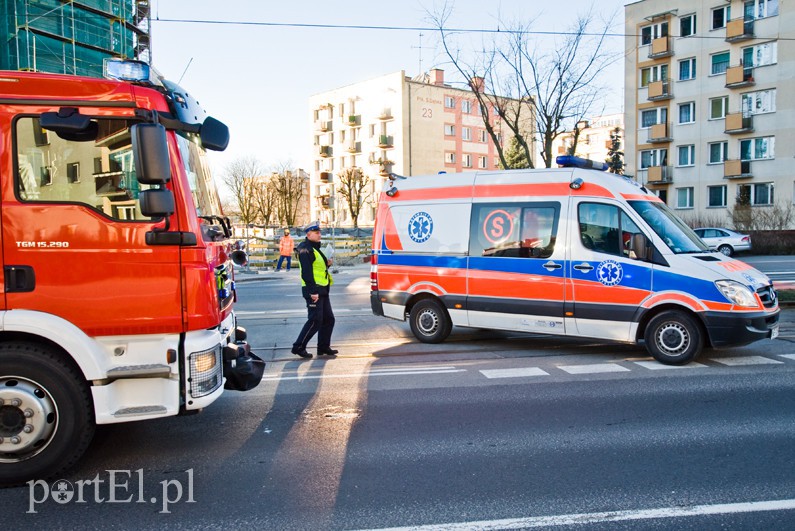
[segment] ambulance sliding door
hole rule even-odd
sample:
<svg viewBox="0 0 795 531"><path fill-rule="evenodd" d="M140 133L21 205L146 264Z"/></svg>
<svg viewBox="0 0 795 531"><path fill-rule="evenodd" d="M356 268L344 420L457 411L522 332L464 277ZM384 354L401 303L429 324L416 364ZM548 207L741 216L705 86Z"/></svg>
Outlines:
<svg viewBox="0 0 795 531"><path fill-rule="evenodd" d="M572 210L571 217L577 221L571 225L570 239L571 259L569 263L573 297L573 303L566 309L572 312L578 335L624 341L634 339L634 319L640 304L649 295L652 284L652 267L650 263L629 258L628 244L633 234L642 232L620 203L576 198L572 198Z"/></svg>
<svg viewBox="0 0 795 531"><path fill-rule="evenodd" d="M565 287L565 245L559 235L565 226L561 202L553 200L516 202L500 201L474 203L471 217L467 307L470 326L475 327L558 334L564 334L563 310Z"/></svg>

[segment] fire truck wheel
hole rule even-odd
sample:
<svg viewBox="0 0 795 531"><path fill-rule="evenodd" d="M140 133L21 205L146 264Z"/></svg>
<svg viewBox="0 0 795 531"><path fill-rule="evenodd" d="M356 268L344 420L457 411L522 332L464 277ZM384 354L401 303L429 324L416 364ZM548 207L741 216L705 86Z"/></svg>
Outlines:
<svg viewBox="0 0 795 531"><path fill-rule="evenodd" d="M646 327L645 336L646 348L659 363L671 365L683 365L693 360L702 350L704 343L704 338L701 328L694 318L683 312L675 310L669 310L661 313L652 318Z"/></svg>
<svg viewBox="0 0 795 531"><path fill-rule="evenodd" d="M450 334L452 327L452 323L444 307L437 301L433 299L425 299L416 303L411 310L409 318L411 330L417 339L425 343L439 343L445 340Z"/></svg>
<svg viewBox="0 0 795 531"><path fill-rule="evenodd" d="M68 364L49 348L33 343L16 342L0 344L0 485L5 486L17 484L33 479L46 479L69 468L82 456L93 436L95 427L92 404L88 386L75 368Z"/></svg>

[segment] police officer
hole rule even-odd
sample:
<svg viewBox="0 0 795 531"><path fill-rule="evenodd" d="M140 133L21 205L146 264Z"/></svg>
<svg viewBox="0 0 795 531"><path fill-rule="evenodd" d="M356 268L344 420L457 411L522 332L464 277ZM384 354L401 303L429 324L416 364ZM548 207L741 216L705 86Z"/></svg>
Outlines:
<svg viewBox="0 0 795 531"><path fill-rule="evenodd" d="M307 320L293 346L291 352L303 358L313 357L306 349L308 342L318 332L317 356L325 355L334 356L339 351L331 348L330 342L335 320L329 298L329 288L334 283L328 269L331 263L320 249L321 232L319 222L313 222L303 228L306 233L306 239L298 245L296 249L298 256L303 296L307 303L308 315Z"/></svg>

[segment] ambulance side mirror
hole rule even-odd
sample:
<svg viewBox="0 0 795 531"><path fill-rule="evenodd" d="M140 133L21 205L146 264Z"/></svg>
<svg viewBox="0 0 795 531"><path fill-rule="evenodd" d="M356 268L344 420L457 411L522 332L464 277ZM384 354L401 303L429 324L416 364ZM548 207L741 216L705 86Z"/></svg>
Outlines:
<svg viewBox="0 0 795 531"><path fill-rule="evenodd" d="M651 256L652 248L648 239L643 233L633 233L629 243L629 257L636 260L649 261Z"/></svg>

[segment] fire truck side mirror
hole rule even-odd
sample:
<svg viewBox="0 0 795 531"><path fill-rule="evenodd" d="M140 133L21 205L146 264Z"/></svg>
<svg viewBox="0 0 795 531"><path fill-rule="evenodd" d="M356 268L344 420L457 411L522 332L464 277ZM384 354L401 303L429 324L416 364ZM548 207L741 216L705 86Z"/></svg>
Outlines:
<svg viewBox="0 0 795 531"><path fill-rule="evenodd" d="M56 135L65 140L78 142L96 140L98 132L98 125L96 121L91 120L89 116L81 114L77 108L63 107L57 112L47 112L42 114L39 118L39 125L46 130L53 131Z"/></svg>
<svg viewBox="0 0 795 531"><path fill-rule="evenodd" d="M134 156L136 176L138 181L142 184L156 185L168 183L171 178L167 138L165 126L157 123L142 123L131 126L132 147Z"/></svg>
<svg viewBox="0 0 795 531"><path fill-rule="evenodd" d="M145 216L152 217L166 217L171 215L175 210L175 204L173 195L171 191L166 189L150 189L139 192L139 201L141 213Z"/></svg>
<svg viewBox="0 0 795 531"><path fill-rule="evenodd" d="M217 151L224 151L228 145L230 137L228 127L223 123L212 117L207 117L200 128L200 137L202 146L206 149Z"/></svg>

